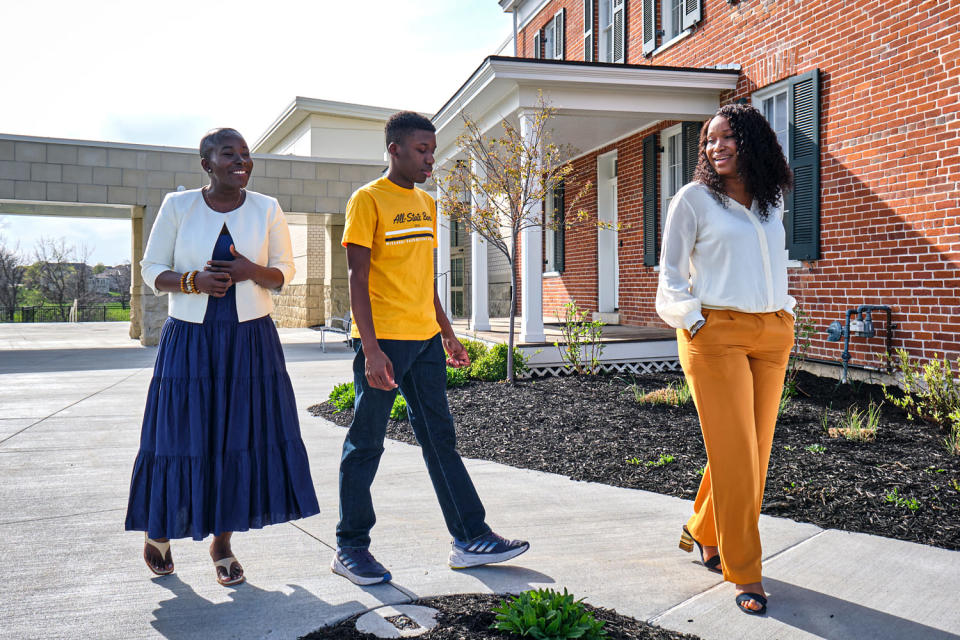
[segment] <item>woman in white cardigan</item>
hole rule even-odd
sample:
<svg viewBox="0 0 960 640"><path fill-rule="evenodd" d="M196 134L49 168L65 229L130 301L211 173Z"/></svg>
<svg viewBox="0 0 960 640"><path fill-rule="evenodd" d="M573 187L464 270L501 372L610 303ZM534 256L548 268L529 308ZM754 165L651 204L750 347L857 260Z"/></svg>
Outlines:
<svg viewBox="0 0 960 640"><path fill-rule="evenodd" d="M701 131L695 181L683 187L672 200L665 225L656 306L659 315L677 330L679 356L699 414L708 462L694 505L694 514L683 528L680 547L688 552L697 544L704 566L736 584L736 605L747 614L764 614L767 600L762 586L760 541L758 523L772 441L789 354L793 343L793 298L788 295L782 198L793 179L776 137L762 114L751 106L737 104L722 107Z"/></svg>
<svg viewBox="0 0 960 640"><path fill-rule="evenodd" d="M169 539L187 537L199 540L213 534L210 551L219 584L227 586L243 582L243 569L231 550L231 533L313 515L319 511L300 430L295 401L277 332L269 314L273 308L271 290L279 290L294 274L289 231L277 200L245 189L254 165L243 137L233 129L216 129L204 136L200 146L201 165L211 181L205 188L168 194L157 215L141 265L143 280L159 295L169 295L169 317L162 329L157 359L144 414L140 447L132 475L125 528L145 532L144 560L153 574L164 575L174 572Z"/></svg>

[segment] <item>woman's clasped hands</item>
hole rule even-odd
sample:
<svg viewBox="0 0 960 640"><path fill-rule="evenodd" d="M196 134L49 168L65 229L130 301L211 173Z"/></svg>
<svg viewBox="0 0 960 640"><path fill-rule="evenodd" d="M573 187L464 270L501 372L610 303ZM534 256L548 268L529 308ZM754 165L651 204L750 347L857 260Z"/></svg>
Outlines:
<svg viewBox="0 0 960 640"><path fill-rule="evenodd" d="M232 284L252 279L255 273L255 264L237 251L232 244L229 251L234 256L234 260L208 260L203 272L197 275L196 280L197 285L201 292L217 297L223 297Z"/></svg>

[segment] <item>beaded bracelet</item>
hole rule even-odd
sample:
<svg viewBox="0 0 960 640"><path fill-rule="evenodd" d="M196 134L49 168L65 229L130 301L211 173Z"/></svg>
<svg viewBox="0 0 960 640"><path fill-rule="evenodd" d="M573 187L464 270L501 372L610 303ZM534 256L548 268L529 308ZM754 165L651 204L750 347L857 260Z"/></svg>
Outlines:
<svg viewBox="0 0 960 640"><path fill-rule="evenodd" d="M180 291L185 294L188 293L186 289L186 282L189 272L184 272L180 278Z"/></svg>
<svg viewBox="0 0 960 640"><path fill-rule="evenodd" d="M190 273L188 280L189 288L191 289L190 293L201 294L200 290L196 287L195 279L199 271L195 270Z"/></svg>

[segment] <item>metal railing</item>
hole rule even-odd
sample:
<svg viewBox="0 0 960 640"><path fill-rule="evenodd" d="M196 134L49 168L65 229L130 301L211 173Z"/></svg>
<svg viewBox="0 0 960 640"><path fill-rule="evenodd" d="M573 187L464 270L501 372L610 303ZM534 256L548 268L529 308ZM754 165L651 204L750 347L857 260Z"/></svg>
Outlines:
<svg viewBox="0 0 960 640"><path fill-rule="evenodd" d="M71 306L38 306L0 307L0 323L35 323L68 322L73 321L71 317ZM76 309L76 322L100 322L129 320L129 308L125 310L105 305L78 305Z"/></svg>

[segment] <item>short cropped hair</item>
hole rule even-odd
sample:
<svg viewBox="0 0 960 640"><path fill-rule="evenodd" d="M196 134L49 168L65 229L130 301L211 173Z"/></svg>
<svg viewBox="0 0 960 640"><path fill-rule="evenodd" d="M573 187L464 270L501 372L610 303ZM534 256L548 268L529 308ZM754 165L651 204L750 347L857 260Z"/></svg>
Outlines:
<svg viewBox="0 0 960 640"><path fill-rule="evenodd" d="M199 151L201 158L209 159L211 152L215 150L227 137L239 137L243 140L243 136L236 130L232 128L215 128L207 132L200 142Z"/></svg>
<svg viewBox="0 0 960 640"><path fill-rule="evenodd" d="M385 135L386 145L388 146L393 142L402 143L403 139L415 130L422 130L432 132L437 131L429 119L417 113L410 111L403 111L394 114L388 119L385 128Z"/></svg>

